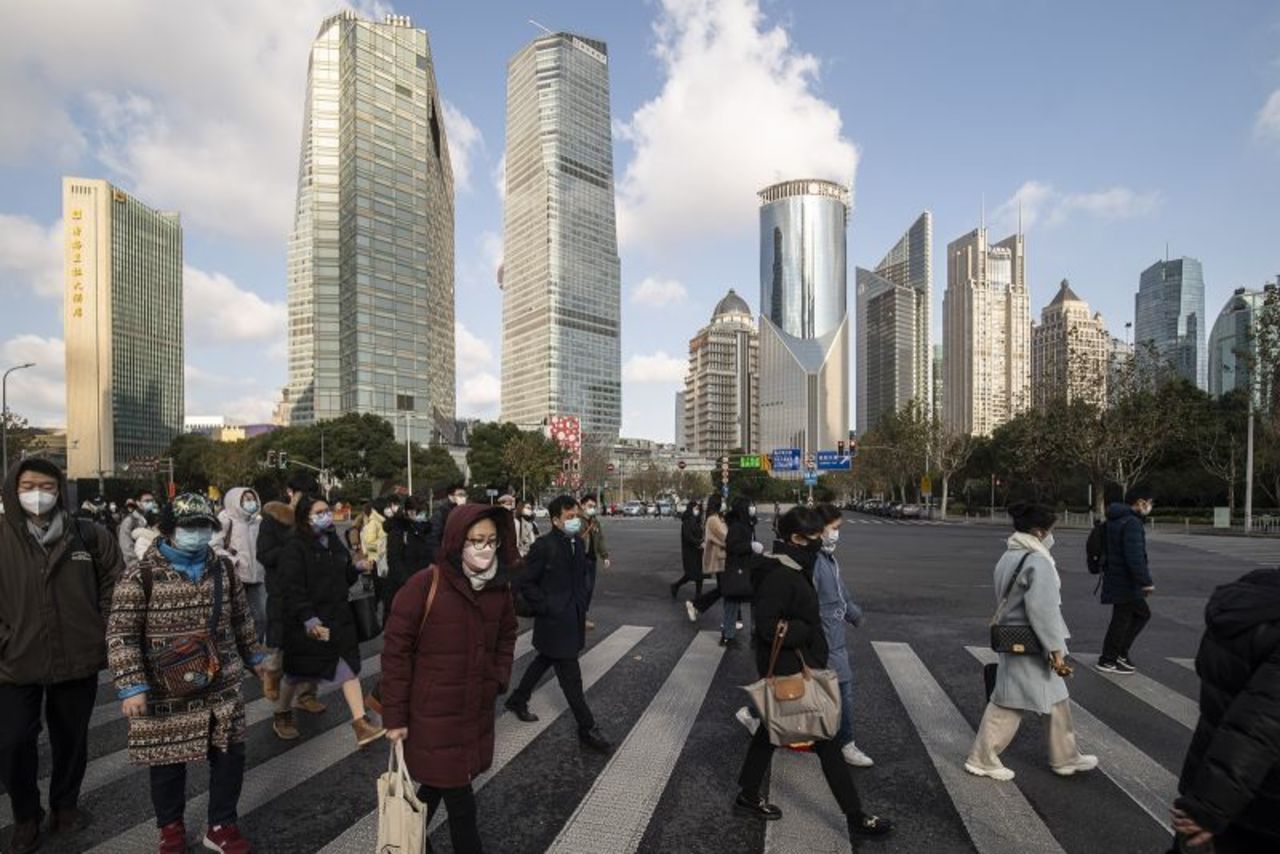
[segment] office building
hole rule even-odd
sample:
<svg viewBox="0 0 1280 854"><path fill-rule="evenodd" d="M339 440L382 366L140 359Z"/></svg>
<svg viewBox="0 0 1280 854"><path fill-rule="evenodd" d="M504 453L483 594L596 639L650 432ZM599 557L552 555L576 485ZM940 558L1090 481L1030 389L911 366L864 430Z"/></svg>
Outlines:
<svg viewBox="0 0 1280 854"><path fill-rule="evenodd" d="M760 191L760 434L759 449L765 453L779 448L798 448L807 453L834 448L848 437L850 391L846 256L846 241L850 200L848 187L833 182L809 179L786 181Z"/></svg>
<svg viewBox="0 0 1280 854"><path fill-rule="evenodd" d="M932 214L927 211L922 213L874 270L858 268L856 272L857 338L857 430L862 433L874 428L884 415L898 411L911 401L919 402L923 412L931 412L931 382L930 317L932 294Z"/></svg>
<svg viewBox="0 0 1280 854"><path fill-rule="evenodd" d="M1052 301L1042 311L1040 323L1032 326L1031 386L1033 405L1043 409L1059 399L1071 402L1082 400L1101 407L1105 401L1111 351L1111 339L1101 315L1093 313L1086 302L1080 299L1071 288L1068 280L1064 279Z"/></svg>
<svg viewBox="0 0 1280 854"><path fill-rule="evenodd" d="M944 420L951 430L974 435L987 435L1030 406L1030 309L1025 273L1025 249L1021 231L993 245L989 244L985 224L948 245L948 283L943 302L944 392Z"/></svg>
<svg viewBox="0 0 1280 854"><path fill-rule="evenodd" d="M508 63L503 287L501 419L519 424L537 424L554 415L578 416L586 434L604 441L617 440L621 422L620 263L617 248L607 46L601 41L568 33L542 35L517 53Z"/></svg>
<svg viewBox="0 0 1280 854"><path fill-rule="evenodd" d="M685 440L685 391L680 391L675 393L674 398L674 443L676 447L682 449L686 447Z"/></svg>
<svg viewBox="0 0 1280 854"><path fill-rule="evenodd" d="M1248 389L1250 385L1250 374L1257 376L1254 385L1255 405L1262 407L1264 400L1269 399L1264 388L1268 372L1259 368L1258 342L1254 332L1255 324L1269 294L1274 293L1278 285L1269 283L1262 289L1237 288L1221 310L1213 326L1208 343L1208 391L1216 398L1237 389Z"/></svg>
<svg viewBox="0 0 1280 854"><path fill-rule="evenodd" d="M941 420L943 415L943 385L944 371L943 348L941 344L933 344L931 348L932 355L931 394L931 412L934 420Z"/></svg>
<svg viewBox="0 0 1280 854"><path fill-rule="evenodd" d="M1135 298L1135 317L1134 338L1137 355L1142 360L1157 358L1162 369L1167 368L1202 389L1208 388L1208 375L1204 286L1202 264L1197 260L1186 256L1175 260L1158 261L1142 272L1138 292Z"/></svg>
<svg viewBox="0 0 1280 854"><path fill-rule="evenodd" d="M683 447L694 453L707 457L718 457L731 451L757 452L760 428L758 399L759 389L759 335L750 307L733 289L715 307L710 322L690 340L688 369L683 396L684 412Z"/></svg>
<svg viewBox="0 0 1280 854"><path fill-rule="evenodd" d="M62 190L66 292L64 314L68 477L102 479L122 471L132 460L162 455L182 429L184 416L183 231L178 213L156 211L104 180L64 177Z"/></svg>
<svg viewBox="0 0 1280 854"><path fill-rule="evenodd" d="M388 15L383 23L362 20L349 10L325 18L310 51L294 226L288 246L289 383L283 402L289 424L308 424L350 413L374 413L393 422L398 438L429 442L451 424L455 414L454 301L454 189L445 128L427 33L413 27L408 17Z"/></svg>

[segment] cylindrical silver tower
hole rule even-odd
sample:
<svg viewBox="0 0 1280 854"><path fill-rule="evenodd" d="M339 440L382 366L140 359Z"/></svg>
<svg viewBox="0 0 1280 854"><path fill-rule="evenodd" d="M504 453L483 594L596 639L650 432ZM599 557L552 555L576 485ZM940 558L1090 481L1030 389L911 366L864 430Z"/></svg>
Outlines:
<svg viewBox="0 0 1280 854"><path fill-rule="evenodd" d="M760 192L761 258L761 312L784 332L801 339L818 338L834 330L843 321L846 310L846 234L850 192L843 186L826 180L793 180L769 186Z"/></svg>

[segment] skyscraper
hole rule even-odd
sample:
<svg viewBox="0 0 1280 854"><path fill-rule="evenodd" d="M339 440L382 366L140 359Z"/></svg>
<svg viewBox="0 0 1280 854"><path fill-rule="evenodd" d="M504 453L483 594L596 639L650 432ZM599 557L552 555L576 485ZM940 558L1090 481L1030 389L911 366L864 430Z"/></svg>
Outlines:
<svg viewBox="0 0 1280 854"><path fill-rule="evenodd" d="M1174 260L1158 261L1141 273L1139 290L1135 298L1135 346L1139 359L1153 356L1171 365L1175 373L1203 389L1207 388L1208 375L1203 271L1200 261L1187 257Z"/></svg>
<svg viewBox="0 0 1280 854"><path fill-rule="evenodd" d="M736 449L747 452L759 451L760 416L757 401L759 390L759 335L749 305L731 289L716 306L710 321L690 340L688 369L683 396L685 445L690 451L709 457L717 457Z"/></svg>
<svg viewBox="0 0 1280 854"><path fill-rule="evenodd" d="M910 401L917 400L925 413L930 412L931 387L930 310L932 295L932 221L930 212L924 211L873 271L860 268L856 271L857 303L857 430L863 433L875 427L883 415L897 411Z"/></svg>
<svg viewBox="0 0 1280 854"><path fill-rule="evenodd" d="M607 48L603 42L568 33L540 36L516 54L508 64L505 208L504 213L502 419L520 424L536 424L553 414L579 416L584 432L605 440L617 438L621 424L620 263L617 250Z"/></svg>
<svg viewBox="0 0 1280 854"><path fill-rule="evenodd" d="M1216 398L1236 389L1249 389L1251 371L1256 373L1255 392L1255 404L1261 406L1269 397L1261 386L1269 372L1254 367L1258 358L1258 345L1253 329L1268 294L1277 288L1277 284L1268 283L1263 289L1238 288L1226 302L1213 325L1208 344L1208 391Z"/></svg>
<svg viewBox="0 0 1280 854"><path fill-rule="evenodd" d="M685 435L685 391L677 391L674 396L675 407L674 408L674 443L677 449L683 449L687 447Z"/></svg>
<svg viewBox="0 0 1280 854"><path fill-rule="evenodd" d="M798 448L807 453L836 448L836 442L847 440L849 419L849 340L847 306L846 238L850 194L845 186L824 180L792 180L769 186L760 192L761 301L760 340L760 449L765 452L778 448Z"/></svg>
<svg viewBox="0 0 1280 854"><path fill-rule="evenodd" d="M1111 352L1111 338L1100 314L1092 313L1087 303L1079 298L1070 287L1068 280L1063 279L1056 297L1042 310L1040 323L1032 326L1031 387L1034 406L1044 408L1059 398L1069 402L1084 400L1100 406L1105 402Z"/></svg>
<svg viewBox="0 0 1280 854"><path fill-rule="evenodd" d="M103 180L65 177L62 182L66 295L64 307L68 448L68 474L72 479L108 477L134 459L159 455L182 430L184 415L183 270L182 229L178 213L156 211Z"/></svg>
<svg viewBox="0 0 1280 854"><path fill-rule="evenodd" d="M944 403L943 388L944 371L943 348L941 344L933 344L931 349L932 355L932 368L931 387L932 391L931 412L934 419L941 420L943 416L943 407Z"/></svg>
<svg viewBox="0 0 1280 854"><path fill-rule="evenodd" d="M392 421L400 438L408 432L419 442L451 430L455 412L454 303L454 212L453 181L440 98L426 32L413 27L408 17L388 15L383 23L362 20L349 10L325 18L310 51L295 218L288 251L289 383L285 397L290 424L307 424L354 412L378 414Z"/></svg>
<svg viewBox="0 0 1280 854"><path fill-rule="evenodd" d="M1020 231L995 245L989 245L985 225L948 244L948 284L943 303L944 389L944 420L951 429L975 435L987 435L1029 407L1030 312L1025 273L1024 241Z"/></svg>

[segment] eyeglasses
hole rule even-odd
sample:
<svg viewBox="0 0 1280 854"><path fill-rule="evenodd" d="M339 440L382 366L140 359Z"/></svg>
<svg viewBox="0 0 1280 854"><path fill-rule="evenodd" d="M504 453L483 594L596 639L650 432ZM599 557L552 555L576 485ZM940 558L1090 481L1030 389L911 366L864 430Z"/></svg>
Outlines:
<svg viewBox="0 0 1280 854"><path fill-rule="evenodd" d="M478 537L476 538L467 538L465 542L477 550L481 549L496 548L499 540L495 537L482 538Z"/></svg>

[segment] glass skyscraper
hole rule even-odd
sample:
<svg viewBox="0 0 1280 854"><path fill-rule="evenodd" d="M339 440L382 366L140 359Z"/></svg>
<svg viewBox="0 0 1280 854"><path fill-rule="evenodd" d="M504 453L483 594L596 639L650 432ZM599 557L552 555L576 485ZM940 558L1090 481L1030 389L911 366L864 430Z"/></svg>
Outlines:
<svg viewBox="0 0 1280 854"><path fill-rule="evenodd" d="M426 442L451 429L455 413L453 176L427 33L413 27L408 17L388 15L383 23L370 22L347 10L324 19L310 52L295 220L288 251L289 377L286 399L290 424L307 424L354 412L378 414L393 422L401 439L408 429L415 440Z"/></svg>
<svg viewBox="0 0 1280 854"><path fill-rule="evenodd" d="M807 453L836 449L836 442L847 440L849 417L849 341L847 307L846 239L850 192L845 186L824 180L793 180L769 186L760 192L760 257L761 293L759 406L760 410L760 451L767 452L781 448L798 448Z"/></svg>
<svg viewBox="0 0 1280 854"><path fill-rule="evenodd" d="M1226 302L1214 324L1208 341L1208 391L1216 398L1236 389L1245 389L1249 387L1251 365L1258 357L1258 348L1253 328L1268 296L1278 285L1269 283L1261 290L1238 288ZM1263 388L1268 371L1257 370L1258 381L1254 392L1256 405L1262 408L1264 399L1270 399Z"/></svg>
<svg viewBox="0 0 1280 854"><path fill-rule="evenodd" d="M64 306L68 448L68 474L72 479L108 477L132 461L163 454L173 438L182 431L184 415L183 270L182 229L179 214L154 210L104 180L63 178L63 205L66 296Z"/></svg>
<svg viewBox="0 0 1280 854"><path fill-rule="evenodd" d="M1201 263L1194 258L1185 257L1174 260L1158 261L1141 273L1139 290L1135 299L1135 346L1139 360L1152 355L1170 364L1176 373L1202 389L1208 388L1208 369L1203 271Z"/></svg>
<svg viewBox="0 0 1280 854"><path fill-rule="evenodd" d="M536 425L553 415L578 416L585 433L606 440L617 438L621 426L620 271L616 231L607 47L603 42L569 33L541 36L518 52L508 63L503 287L502 419L524 425Z"/></svg>

